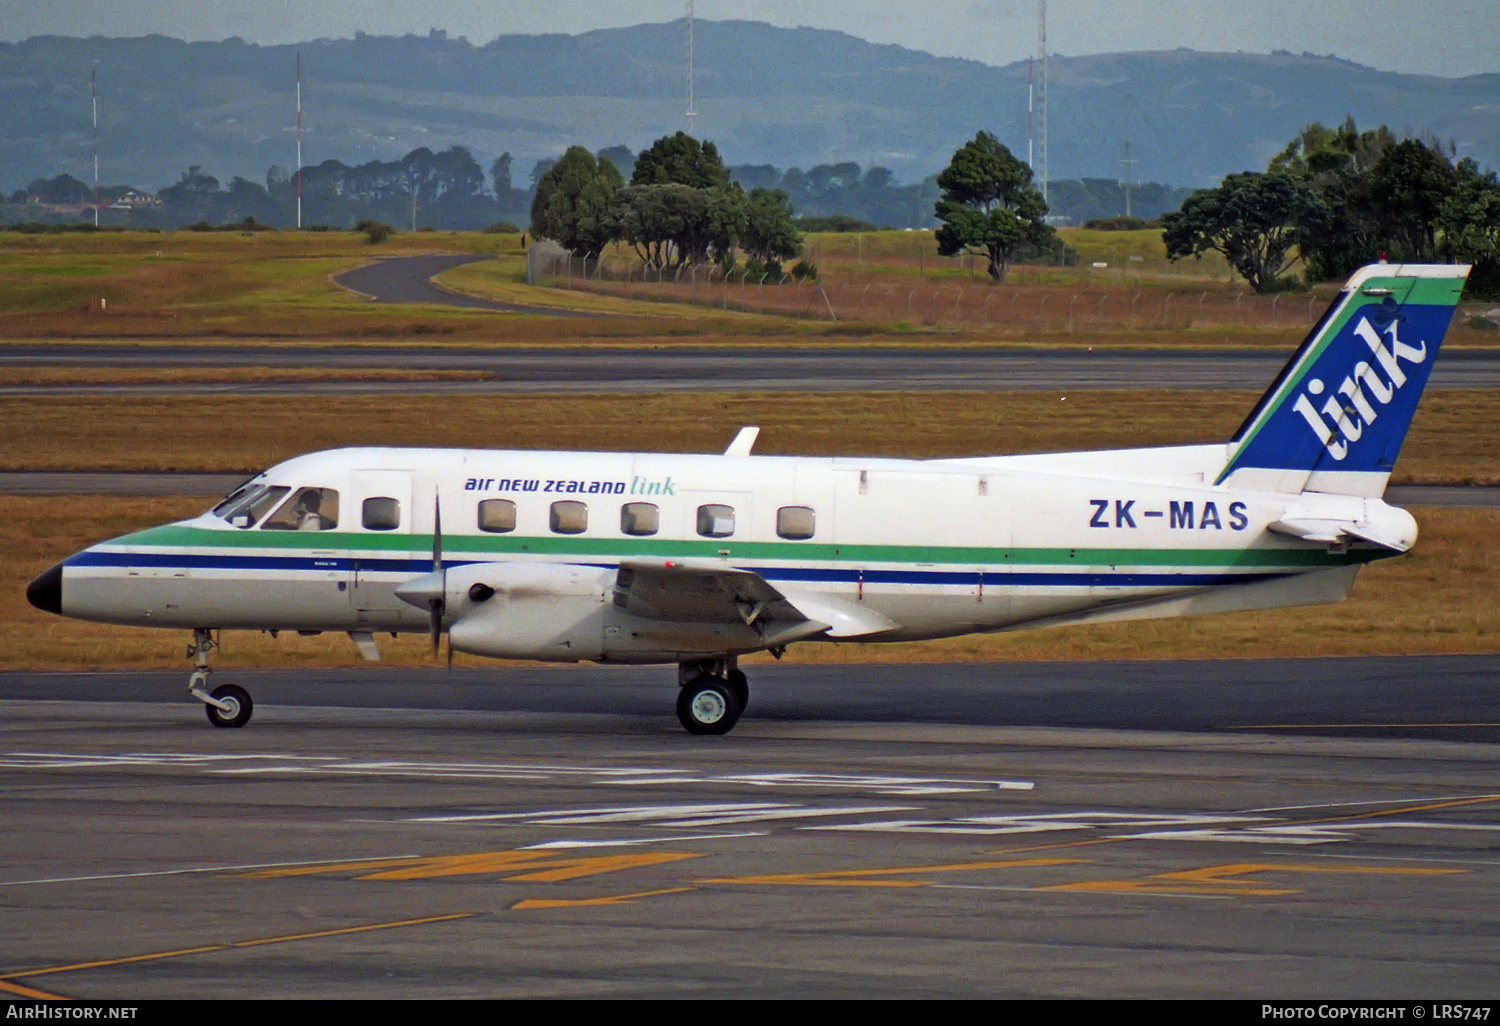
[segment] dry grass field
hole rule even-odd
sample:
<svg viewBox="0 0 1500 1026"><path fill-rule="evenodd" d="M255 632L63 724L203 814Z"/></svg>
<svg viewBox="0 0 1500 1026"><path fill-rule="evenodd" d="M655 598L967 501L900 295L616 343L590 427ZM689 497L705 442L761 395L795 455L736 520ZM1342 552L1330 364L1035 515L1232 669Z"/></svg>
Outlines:
<svg viewBox="0 0 1500 1026"><path fill-rule="evenodd" d="M972 257L939 258L928 232L823 233L806 237L807 254L821 269L818 281L802 287L698 273L644 284L629 247L613 246L599 263L617 279L604 283L564 279L565 290L526 287L526 258L517 236L474 233L401 232L377 247L351 232L198 232L29 235L0 231L0 339L186 338L414 340L486 345L635 342L725 344L868 340L919 345L936 336L946 344L973 342L1179 346L1282 346L1294 344L1333 291L1324 285L1316 293L1257 298L1227 273L1222 260L1166 262L1159 232L1094 232L1068 228L1063 237L1081 256L1076 266L1019 265L1002 285L992 285ZM505 302L611 315L580 317L477 313L452 307L376 305L334 284L331 276L378 258L420 253L477 253L494 258L447 271L439 280L448 287ZM1470 326L1461 318L1449 342L1454 345L1500 345L1500 332Z"/></svg>
<svg viewBox="0 0 1500 1026"><path fill-rule="evenodd" d="M1222 441L1235 430L1258 396L1252 392L1122 390L1105 392L797 393L678 393L654 395L297 397L235 396L108 397L0 398L0 470L253 471L310 450L358 445L385 445L705 452L721 451L741 424L761 425L758 453L786 455L854 455L930 458L1120 447L1123 435L1132 446L1169 445ZM1426 395L1395 471L1398 482L1499 484L1500 395L1484 390L1445 390Z"/></svg>

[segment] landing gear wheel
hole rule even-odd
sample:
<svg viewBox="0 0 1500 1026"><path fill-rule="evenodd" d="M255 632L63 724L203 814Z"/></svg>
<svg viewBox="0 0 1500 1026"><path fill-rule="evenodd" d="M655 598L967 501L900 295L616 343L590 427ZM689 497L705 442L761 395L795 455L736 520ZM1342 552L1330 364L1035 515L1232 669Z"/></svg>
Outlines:
<svg viewBox="0 0 1500 1026"><path fill-rule="evenodd" d="M206 704L205 709L209 722L214 726L220 728L239 728L250 720L253 710L253 703L249 694L245 689L233 684L224 684L210 692L211 697L225 704L229 708L223 709Z"/></svg>
<svg viewBox="0 0 1500 1026"><path fill-rule="evenodd" d="M748 705L749 695L748 679L744 673L737 669L732 669L726 675L726 682L736 698L740 713L744 712Z"/></svg>
<svg viewBox="0 0 1500 1026"><path fill-rule="evenodd" d="M682 687L677 702L677 713L680 721L686 730L696 735L723 735L732 728L740 715L741 707L733 688L724 680L704 673Z"/></svg>

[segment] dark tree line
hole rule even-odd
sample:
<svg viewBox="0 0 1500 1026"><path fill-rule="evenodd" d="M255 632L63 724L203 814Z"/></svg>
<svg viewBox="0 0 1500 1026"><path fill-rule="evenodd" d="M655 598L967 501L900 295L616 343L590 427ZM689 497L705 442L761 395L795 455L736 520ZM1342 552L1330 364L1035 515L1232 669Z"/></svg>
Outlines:
<svg viewBox="0 0 1500 1026"><path fill-rule="evenodd" d="M762 273L780 272L780 261L800 254L802 238L792 223L792 206L785 192L756 186L747 192L724 165L714 144L680 133L662 138L632 159L629 184L606 152L597 156L581 146L572 148L539 177L531 210L531 229L540 236L554 240L577 256L597 257L609 243L627 243L648 267L671 270L712 261L731 266L737 246Z"/></svg>
<svg viewBox="0 0 1500 1026"><path fill-rule="evenodd" d="M1397 262L1425 263L1447 261L1473 263L1469 293L1488 296L1500 295L1500 184L1494 172L1482 172L1472 159L1453 161L1453 150L1434 141L1396 138L1385 126L1361 132L1351 118L1335 129L1312 124L1276 156L1264 172L1247 171L1227 176L1218 188L1194 193L1177 212L1164 217L1164 237L1172 259L1218 250L1258 293L1301 285L1290 271L1300 263L1307 282L1342 279L1362 265L1384 258Z"/></svg>

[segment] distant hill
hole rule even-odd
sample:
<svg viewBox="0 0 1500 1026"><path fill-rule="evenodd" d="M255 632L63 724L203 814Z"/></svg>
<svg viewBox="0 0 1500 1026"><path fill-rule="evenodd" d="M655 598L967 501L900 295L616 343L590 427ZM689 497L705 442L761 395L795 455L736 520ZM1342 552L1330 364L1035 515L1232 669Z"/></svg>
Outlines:
<svg viewBox="0 0 1500 1026"><path fill-rule="evenodd" d="M505 36L480 46L444 35L315 40L295 46L259 46L243 42L189 43L158 36L128 39L38 37L0 47L0 190L64 172L92 181L89 71L99 73L103 180L155 188L174 182L193 164L226 182L236 174L262 183L270 166L293 167L293 60L303 56L304 162L396 159L416 147L466 146L485 167L504 150L513 153L516 185L524 187L533 163L578 142L596 149L621 143L636 151L685 124L684 25L678 22L567 35ZM1181 51L1060 58L1051 62L1050 177L1121 179L1124 138L1129 134L1132 179L1194 186L1212 184L1229 171L1260 167L1306 123L1355 117L1359 124L1454 140L1459 154L1500 166L1500 74L1451 79L1382 72L1334 57L1205 53ZM943 168L955 148L981 128L992 131L1021 156L1026 152L1027 65L997 67L871 43L838 32L699 20L696 24L696 134L716 142L727 163L809 167L845 160L888 167L906 183Z"/></svg>

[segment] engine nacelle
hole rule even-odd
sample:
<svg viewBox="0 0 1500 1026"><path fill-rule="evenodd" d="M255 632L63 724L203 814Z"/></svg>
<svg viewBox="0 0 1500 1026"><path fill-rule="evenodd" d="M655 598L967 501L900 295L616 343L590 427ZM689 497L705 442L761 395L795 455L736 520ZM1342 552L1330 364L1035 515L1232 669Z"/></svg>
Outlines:
<svg viewBox="0 0 1500 1026"><path fill-rule="evenodd" d="M614 580L614 570L566 564L524 563L480 563L448 569L445 618L450 624L450 642L455 651L491 657L567 661L599 659L603 653L604 613Z"/></svg>

